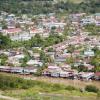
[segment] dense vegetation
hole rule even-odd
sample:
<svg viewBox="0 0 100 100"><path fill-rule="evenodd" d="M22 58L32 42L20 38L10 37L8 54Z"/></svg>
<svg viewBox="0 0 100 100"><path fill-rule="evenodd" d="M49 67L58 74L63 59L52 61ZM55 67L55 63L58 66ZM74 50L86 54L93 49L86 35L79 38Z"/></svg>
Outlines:
<svg viewBox="0 0 100 100"><path fill-rule="evenodd" d="M3 36L0 32L0 49L3 48L1 49L8 48L10 45L11 41L9 37L5 36Z"/></svg>
<svg viewBox="0 0 100 100"><path fill-rule="evenodd" d="M63 0L59 2L55 3L54 2L53 0L46 1L46 0L45 1L39 0L0 0L0 11L5 11L9 13L22 14L27 14L25 13L30 14L30 13L33 14L48 13L57 12L64 11L64 10L68 12L84 12L91 13L100 12L99 6L100 8L100 4L99 0L84 0L84 1L77 4L77 3L70 2L70 0L66 1L68 0L65 1L67 2L63 2Z"/></svg>
<svg viewBox="0 0 100 100"><path fill-rule="evenodd" d="M45 90L51 89L51 91L67 90L73 91L71 90L77 90L77 89L71 86L66 86L58 84L50 84L43 82L38 81L34 80L36 81L30 80L24 80L24 79L9 75L3 74L0 73L0 89L4 90L7 89L5 90L14 89L26 89L31 88L37 86L43 88Z"/></svg>
<svg viewBox="0 0 100 100"><path fill-rule="evenodd" d="M6 48L20 47L27 47L25 48L38 47L36 46L40 47L44 47L51 46L51 45L59 43L63 41L63 36L58 36L60 35L54 34L50 35L49 37L44 39L38 35L35 35L35 37L32 37L30 40L26 41L11 41L9 37L5 36L4 37L1 33L0 35L0 38L1 42L0 43L3 45L0 45L0 49L6 49L4 48L8 49Z"/></svg>
<svg viewBox="0 0 100 100"><path fill-rule="evenodd" d="M6 74L1 74L0 72L0 90L3 90L4 93L3 94L5 95L21 98L21 100L27 100L29 98L31 100L33 100L30 98L35 98L35 100L41 100L43 97L43 100L51 100L51 96L53 99L54 100L61 100L62 97L63 99L64 100L70 96L81 96L81 99L82 100L85 100L83 99L82 98L82 96L87 96L87 97L92 95L92 97L96 97L94 96L98 95L96 96L100 97L100 93L96 87L92 86L92 89L91 86L87 86L85 89L87 90L85 91L78 89L76 89L76 88L72 86L68 86L57 84L51 84L39 81L29 80L24 80L24 79L13 76ZM70 97L68 100L72 100ZM90 100L92 99L88 99L86 100ZM92 92L97 91L94 93ZM99 99L98 97L97 100ZM88 91L90 92L87 92Z"/></svg>
<svg viewBox="0 0 100 100"><path fill-rule="evenodd" d="M97 93L99 91L97 87L96 89L96 87L91 85L87 85L85 89L86 91L91 92Z"/></svg>

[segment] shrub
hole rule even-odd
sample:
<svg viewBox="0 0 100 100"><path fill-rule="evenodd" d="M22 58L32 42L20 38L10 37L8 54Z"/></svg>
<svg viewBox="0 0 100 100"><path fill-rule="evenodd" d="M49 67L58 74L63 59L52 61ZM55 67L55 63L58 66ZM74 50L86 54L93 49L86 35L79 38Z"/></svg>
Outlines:
<svg viewBox="0 0 100 100"><path fill-rule="evenodd" d="M85 90L89 92L94 92L96 93L100 90L96 87L91 85L87 85L85 88Z"/></svg>
<svg viewBox="0 0 100 100"><path fill-rule="evenodd" d="M72 86L69 86L65 87L65 89L70 91L75 90L76 90L76 88Z"/></svg>
<svg viewBox="0 0 100 100"><path fill-rule="evenodd" d="M63 89L63 86L59 84L53 84L51 87L53 91L58 91Z"/></svg>

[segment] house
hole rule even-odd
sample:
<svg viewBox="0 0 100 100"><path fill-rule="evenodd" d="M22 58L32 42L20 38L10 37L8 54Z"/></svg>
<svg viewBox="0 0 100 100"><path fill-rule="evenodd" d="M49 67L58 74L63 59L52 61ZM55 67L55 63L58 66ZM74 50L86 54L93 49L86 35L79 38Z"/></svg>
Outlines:
<svg viewBox="0 0 100 100"><path fill-rule="evenodd" d="M8 14L5 20L7 21L11 21L15 19L15 15L14 14L10 14L9 16Z"/></svg>
<svg viewBox="0 0 100 100"><path fill-rule="evenodd" d="M96 26L100 26L100 21L97 21L95 22Z"/></svg>
<svg viewBox="0 0 100 100"><path fill-rule="evenodd" d="M34 53L33 55L34 59L39 60L40 58L40 54L38 53Z"/></svg>
<svg viewBox="0 0 100 100"><path fill-rule="evenodd" d="M94 77L96 80L100 80L100 72L96 72L94 75Z"/></svg>
<svg viewBox="0 0 100 100"><path fill-rule="evenodd" d="M95 13L94 16L96 20L100 20L100 13Z"/></svg>
<svg viewBox="0 0 100 100"><path fill-rule="evenodd" d="M37 72L37 68L35 67L25 67L26 71L27 69L29 73L32 74Z"/></svg>
<svg viewBox="0 0 100 100"><path fill-rule="evenodd" d="M84 67L85 67L89 70L95 69L94 68L94 66L89 64L84 63Z"/></svg>
<svg viewBox="0 0 100 100"><path fill-rule="evenodd" d="M88 80L94 77L94 73L92 72L80 72L79 75L80 79L88 81L86 80Z"/></svg>
<svg viewBox="0 0 100 100"><path fill-rule="evenodd" d="M62 70L66 71L71 70L71 66L67 64L62 64L60 65Z"/></svg>
<svg viewBox="0 0 100 100"><path fill-rule="evenodd" d="M44 64L38 60L30 60L26 63L29 65L32 65L41 66Z"/></svg>
<svg viewBox="0 0 100 100"><path fill-rule="evenodd" d="M31 48L34 48L32 49L38 50L42 50L42 47L36 46L35 46Z"/></svg>
<svg viewBox="0 0 100 100"><path fill-rule="evenodd" d="M60 63L63 62L61 63L66 62L66 57L56 57L55 60L56 63Z"/></svg>
<svg viewBox="0 0 100 100"><path fill-rule="evenodd" d="M30 34L35 34L33 35L37 34L41 34L40 35L44 32L44 29L42 28L34 28L30 30Z"/></svg>
<svg viewBox="0 0 100 100"><path fill-rule="evenodd" d="M42 24L44 25L42 26L49 27L47 28L52 29L52 27L60 28L64 29L64 27L66 24L67 23L57 22L46 22Z"/></svg>
<svg viewBox="0 0 100 100"><path fill-rule="evenodd" d="M61 71L59 76L62 78L66 78L69 77L69 72L67 72Z"/></svg>
<svg viewBox="0 0 100 100"><path fill-rule="evenodd" d="M49 70L45 72L48 72L45 74L49 74L47 75L54 77L59 77L60 76L60 72L63 70L58 66L54 65L54 66L51 65L50 67L49 65L47 69Z"/></svg>
<svg viewBox="0 0 100 100"><path fill-rule="evenodd" d="M51 75L51 77L59 77L60 76L59 72L54 71L50 73Z"/></svg>
<svg viewBox="0 0 100 100"><path fill-rule="evenodd" d="M17 54L19 55L15 55L14 58L18 59L22 59L26 56L23 54Z"/></svg>
<svg viewBox="0 0 100 100"><path fill-rule="evenodd" d="M12 67L11 69L11 73L22 73L24 69L21 67Z"/></svg>
<svg viewBox="0 0 100 100"><path fill-rule="evenodd" d="M0 66L0 72L10 72L10 67L8 66Z"/></svg>
<svg viewBox="0 0 100 100"><path fill-rule="evenodd" d="M47 69L49 68L45 69L44 69L42 73L42 75L47 76L51 76L51 72Z"/></svg>
<svg viewBox="0 0 100 100"><path fill-rule="evenodd" d="M94 52L95 51L93 51L89 49L89 50L84 51L84 56L89 57L91 57L95 55Z"/></svg>
<svg viewBox="0 0 100 100"><path fill-rule="evenodd" d="M10 34L8 35L13 36L16 34L19 34L23 31L19 28L12 28L10 29L6 29L2 31L6 34Z"/></svg>
<svg viewBox="0 0 100 100"><path fill-rule="evenodd" d="M48 70L51 72L52 71L61 71L61 68L59 66L53 65L55 66L48 66Z"/></svg>
<svg viewBox="0 0 100 100"><path fill-rule="evenodd" d="M46 52L46 55L49 55L54 61L55 57L55 52Z"/></svg>
<svg viewBox="0 0 100 100"><path fill-rule="evenodd" d="M91 16L86 16L86 18L84 18L80 21L82 25L92 24L95 23L95 19Z"/></svg>
<svg viewBox="0 0 100 100"><path fill-rule="evenodd" d="M7 62L14 65L15 66L20 66L21 65L20 60L24 58L26 56L22 54L20 54L18 55L12 56L8 57L8 58Z"/></svg>
<svg viewBox="0 0 100 100"><path fill-rule="evenodd" d="M16 67L4 66L0 66L0 71L3 72L15 73L20 74L32 74L37 72L37 68L33 67L24 67L26 68L20 67Z"/></svg>

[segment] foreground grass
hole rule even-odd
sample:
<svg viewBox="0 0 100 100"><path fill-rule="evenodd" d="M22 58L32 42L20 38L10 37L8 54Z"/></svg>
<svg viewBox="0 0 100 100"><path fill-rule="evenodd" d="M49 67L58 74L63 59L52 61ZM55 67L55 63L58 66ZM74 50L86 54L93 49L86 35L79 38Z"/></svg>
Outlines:
<svg viewBox="0 0 100 100"><path fill-rule="evenodd" d="M34 80L35 81L31 80L24 80L24 79L9 75L4 74L0 74L0 88L3 92L2 91L2 95L8 96L16 98L20 98L22 100L66 100L67 97L67 100L73 100L73 98L75 98L74 100L99 100L95 97L97 97L97 94L96 93L86 92L87 91L81 92L79 88L71 87L73 86L68 86L57 84L42 82ZM84 98L85 96L85 99ZM77 99L78 98L80 99Z"/></svg>
<svg viewBox="0 0 100 100"><path fill-rule="evenodd" d="M41 88L37 87L35 87L30 89L24 90L12 90L6 91L8 90L4 91L4 93L5 95L10 96L17 98L21 98L21 100L74 100L72 99L77 100L98 100L98 98L97 98L95 93L90 93L84 92L86 93L81 93L78 91L65 91L63 90L59 91L61 90L54 92L50 92L46 91Z"/></svg>

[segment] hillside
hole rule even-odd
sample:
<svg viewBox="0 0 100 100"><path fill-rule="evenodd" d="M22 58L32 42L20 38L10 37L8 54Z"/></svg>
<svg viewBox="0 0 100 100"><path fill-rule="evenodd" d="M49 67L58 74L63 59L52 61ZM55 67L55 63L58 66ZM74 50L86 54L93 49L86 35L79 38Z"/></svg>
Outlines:
<svg viewBox="0 0 100 100"><path fill-rule="evenodd" d="M70 13L75 12L80 12L93 13L100 12L100 4L99 0L86 0L88 1L84 0L85 1L83 2L82 2L83 0L59 0L61 1L56 0L54 1L50 0L49 1L48 3L48 1L44 1L44 2L40 0L36 1L37 0L0 0L0 11L4 11L9 13L22 14L38 14L43 13L43 14L55 12L60 12L62 8L63 11L67 11L68 13L72 12ZM54 2L56 1L57 1L58 2Z"/></svg>

